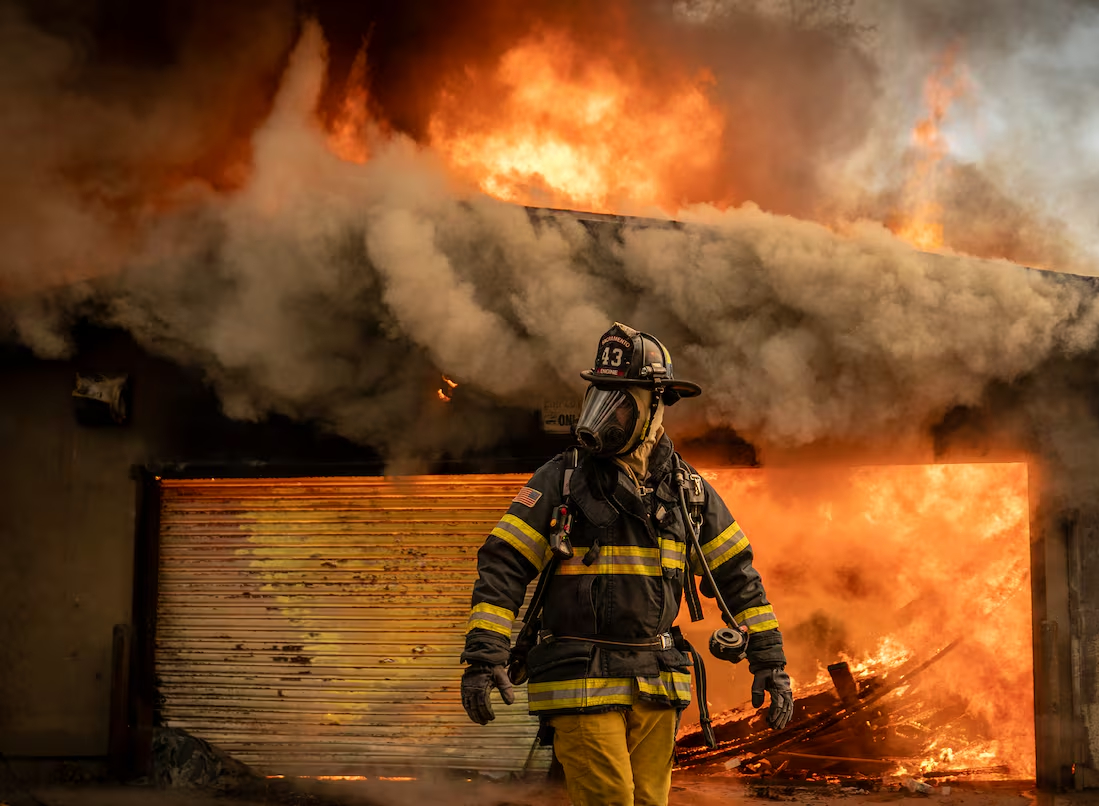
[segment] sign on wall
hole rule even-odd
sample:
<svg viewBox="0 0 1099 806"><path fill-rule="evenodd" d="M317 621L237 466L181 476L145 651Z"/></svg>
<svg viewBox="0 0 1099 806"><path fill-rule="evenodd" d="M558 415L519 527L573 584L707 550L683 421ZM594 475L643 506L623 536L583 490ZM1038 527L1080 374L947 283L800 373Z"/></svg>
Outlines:
<svg viewBox="0 0 1099 806"><path fill-rule="evenodd" d="M578 419L581 407L581 398L570 396L564 396L560 398L544 400L542 407L542 423L544 432L548 433L567 434Z"/></svg>

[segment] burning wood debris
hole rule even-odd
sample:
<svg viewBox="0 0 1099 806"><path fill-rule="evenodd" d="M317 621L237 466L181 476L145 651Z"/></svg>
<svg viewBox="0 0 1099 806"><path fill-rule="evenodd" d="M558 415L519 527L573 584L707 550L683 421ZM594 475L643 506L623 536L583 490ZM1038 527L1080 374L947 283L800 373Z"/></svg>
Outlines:
<svg viewBox="0 0 1099 806"><path fill-rule="evenodd" d="M838 784L872 792L885 785L925 794L949 794L951 780L1009 779L1013 771L1007 763L951 766L955 751L940 748L941 737L949 735L953 742L974 745L982 742L984 726L967 714L968 703L959 696L930 696L921 674L961 643L957 639L925 659L913 658L881 672L869 672L856 676L846 660L827 666L830 681L797 691L793 721L778 733L767 728L764 708L754 711L732 710L716 716L713 724L717 747L707 747L697 727L682 733L677 745L678 768L701 771L735 770L766 788L788 785Z"/></svg>

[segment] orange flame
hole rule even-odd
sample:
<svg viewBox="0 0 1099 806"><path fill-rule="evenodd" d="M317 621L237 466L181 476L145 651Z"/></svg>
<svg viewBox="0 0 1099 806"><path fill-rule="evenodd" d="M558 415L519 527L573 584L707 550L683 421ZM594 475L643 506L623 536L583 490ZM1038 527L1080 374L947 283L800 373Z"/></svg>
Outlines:
<svg viewBox="0 0 1099 806"><path fill-rule="evenodd" d="M608 213L675 215L686 203L705 202L724 208L737 195L735 186L714 187L712 179L725 159L727 122L723 111L712 98L713 74L649 76L628 52L592 56L564 31L548 30L520 41L504 53L493 70L469 68L436 99L427 126L427 142L444 160L452 174L495 198L524 205L557 207ZM941 249L945 243L942 205L938 198L949 146L940 129L953 103L970 89L959 60L959 46L953 45L943 55L922 89L927 112L912 130L914 161L903 189L898 210L888 223L897 236L922 249ZM372 133L392 134L384 122L371 117L366 52L365 43L350 69L340 109L328 125L330 151L348 162L363 163L369 159Z"/></svg>
<svg viewBox="0 0 1099 806"><path fill-rule="evenodd" d="M924 88L924 99L928 115L918 122L912 133L912 140L919 156L904 187L904 210L899 222L893 228L897 235L920 249L935 250L944 247L942 207L937 198L943 170L942 161L948 153L948 145L941 133L940 127L954 101L968 91L969 85L964 74L957 69L959 45L954 45L945 52L937 69L927 78Z"/></svg>
<svg viewBox="0 0 1099 806"><path fill-rule="evenodd" d="M1029 514L1026 464L996 464L874 467L849 470L724 470L706 475L730 506L756 550L755 559L781 623L795 687L830 683L824 666L846 659L857 678L889 674L901 664L920 663L960 637L963 641L882 703L906 714L927 712L940 721L929 725L922 756L908 766L932 770L1008 765L1014 778L1033 776L1035 768L1029 556ZM717 711L737 706L749 697L750 674L729 682L720 678L711 681L709 698ZM696 626L679 621L691 641L704 643L721 619L707 599L707 620Z"/></svg>
<svg viewBox="0 0 1099 806"><path fill-rule="evenodd" d="M705 170L717 160L725 122L706 94L713 77L706 74L657 87L643 79L637 66L624 58L592 58L582 53L566 34L550 32L521 42L506 53L493 75L469 74L466 83L445 93L429 124L431 144L447 158L455 171L491 196L519 203L607 212L656 206L672 212L683 203L677 182L682 175Z"/></svg>
<svg viewBox="0 0 1099 806"><path fill-rule="evenodd" d="M332 152L345 161L362 164L369 160L369 149L367 143L367 135L371 121L367 88L367 48L365 43L357 53L348 76L345 95L339 113L333 121L330 127L328 142Z"/></svg>
<svg viewBox="0 0 1099 806"><path fill-rule="evenodd" d="M441 376L444 386L437 390L437 397L444 402L448 403L451 402L453 390L458 387L458 383L454 381L445 375Z"/></svg>

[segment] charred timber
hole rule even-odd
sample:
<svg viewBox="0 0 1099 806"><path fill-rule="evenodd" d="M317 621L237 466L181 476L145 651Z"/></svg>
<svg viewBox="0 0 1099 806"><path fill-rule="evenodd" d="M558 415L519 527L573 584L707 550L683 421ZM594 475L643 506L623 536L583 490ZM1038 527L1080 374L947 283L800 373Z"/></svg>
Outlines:
<svg viewBox="0 0 1099 806"><path fill-rule="evenodd" d="M759 712L749 717L713 726L719 745L712 750L704 746L700 733L689 734L680 743L678 762L682 768L714 764L734 756L740 756L740 767L745 768L769 757L802 755L821 756L839 763L855 763L868 759L842 752L828 753L820 752L819 744L865 747L865 737L854 723L856 717L865 717L868 710L900 687L909 684L920 674L956 647L960 641L955 640L922 662L913 661L898 668L889 680L874 679L868 682L862 696L850 704L844 702L842 691L838 704L834 692L826 691L795 701L795 721L781 732L758 731L766 725ZM841 668L835 671L845 689L849 684ZM875 760L871 760L872 766L879 766ZM809 744L813 738L820 741Z"/></svg>

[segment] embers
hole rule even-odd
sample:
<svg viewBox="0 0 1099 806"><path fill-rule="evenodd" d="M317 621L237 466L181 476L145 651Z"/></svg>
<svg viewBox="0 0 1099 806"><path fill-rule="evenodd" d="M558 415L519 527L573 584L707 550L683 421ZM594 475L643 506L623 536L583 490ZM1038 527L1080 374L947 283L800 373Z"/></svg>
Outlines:
<svg viewBox="0 0 1099 806"><path fill-rule="evenodd" d="M812 784L874 790L884 785L945 794L939 786L953 779L980 777L1007 778L1013 770L989 753L976 752L993 745L986 736L990 726L968 715L967 703L956 695L943 695L928 681L921 680L921 674L957 646L957 640L922 660L917 657L892 667L883 673L868 673L857 679L845 661L828 666L831 682L802 690L796 700L793 720L784 731L773 732L766 727L765 710L728 712L713 721L718 748L707 749L698 730L681 737L678 754L679 766L685 768L735 770L772 796L771 789Z"/></svg>

